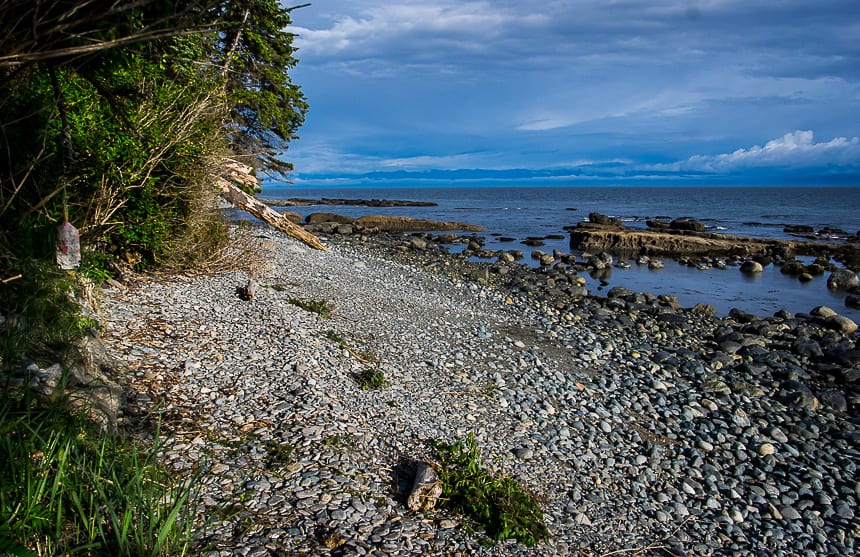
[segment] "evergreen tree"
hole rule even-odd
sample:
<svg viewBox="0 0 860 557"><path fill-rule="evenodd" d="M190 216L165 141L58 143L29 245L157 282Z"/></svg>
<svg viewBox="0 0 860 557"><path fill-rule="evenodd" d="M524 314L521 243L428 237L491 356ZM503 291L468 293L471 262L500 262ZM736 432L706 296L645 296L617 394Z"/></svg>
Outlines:
<svg viewBox="0 0 860 557"><path fill-rule="evenodd" d="M37 230L58 221L65 204L83 232L120 251L136 251L152 263L164 243L190 215L189 184L211 170L211 155L225 146L254 167L282 173L291 166L279 158L303 121L307 103L287 72L296 65L291 34L284 29L290 22L290 11L273 0L205 1L193 0L131 0L123 2L59 1L45 4L24 0L11 0L0 5L0 215L5 240L22 239L21 230ZM35 253L33 238L28 238L12 252Z"/></svg>

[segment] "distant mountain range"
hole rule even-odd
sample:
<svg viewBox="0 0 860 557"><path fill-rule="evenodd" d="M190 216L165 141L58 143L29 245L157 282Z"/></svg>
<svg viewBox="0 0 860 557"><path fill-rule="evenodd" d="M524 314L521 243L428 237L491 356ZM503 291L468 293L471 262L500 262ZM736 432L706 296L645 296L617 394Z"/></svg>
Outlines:
<svg viewBox="0 0 860 557"><path fill-rule="evenodd" d="M860 185L860 175L854 174L834 173L825 167L819 171L806 168L801 172L778 169L745 169L744 173L722 174L690 170L662 170L631 167L622 163L607 163L599 165L537 169L520 168L504 169L466 169L382 170L363 173L295 173L290 177L296 184L357 183L401 185L436 182L449 184L453 182L472 183L483 185L514 185L525 182L534 185L705 185Z"/></svg>

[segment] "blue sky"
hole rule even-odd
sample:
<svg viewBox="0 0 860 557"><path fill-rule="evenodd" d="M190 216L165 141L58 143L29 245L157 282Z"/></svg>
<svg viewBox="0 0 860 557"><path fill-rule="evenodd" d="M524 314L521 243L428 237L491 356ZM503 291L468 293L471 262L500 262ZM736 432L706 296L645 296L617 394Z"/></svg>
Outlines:
<svg viewBox="0 0 860 557"><path fill-rule="evenodd" d="M292 13L300 63L291 75L311 104L305 125L284 157L296 165L291 178L297 185L396 184L456 180L496 183L612 184L735 183L860 183L860 4L855 0L727 0L424 1L318 0Z"/></svg>

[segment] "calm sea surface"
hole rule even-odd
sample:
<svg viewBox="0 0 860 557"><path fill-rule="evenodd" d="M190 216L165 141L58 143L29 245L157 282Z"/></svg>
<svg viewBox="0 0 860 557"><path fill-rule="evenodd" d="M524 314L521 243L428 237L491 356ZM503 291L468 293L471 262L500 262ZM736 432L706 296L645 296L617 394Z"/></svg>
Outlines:
<svg viewBox="0 0 860 557"><path fill-rule="evenodd" d="M565 235L565 240L549 240L540 249L570 251L564 228L587 218L592 211L622 218L630 228L645 228L645 219L657 217L690 217L703 222L713 231L749 236L785 238L784 225L810 225L816 230L831 227L854 233L860 230L860 187L459 187L309 188L268 183L261 197L286 199L294 197L305 198L393 199L437 202L437 207L390 207L318 206L290 208L304 215L321 211L356 216L368 214L386 214L465 222L486 227L487 248L532 249L517 243L528 236ZM666 261L666 267L658 271L637 268L613 270L608 286L620 285L634 290L675 295L685 307L699 302L710 303L723 315L735 307L764 316L781 309L805 313L817 305L827 305L860 322L860 311L844 307L844 294L831 292L826 287L824 276L805 284L782 274L771 266L759 277L744 276L735 268L701 271ZM517 238L517 242L501 243L494 234ZM600 282L589 278L589 290L599 291Z"/></svg>

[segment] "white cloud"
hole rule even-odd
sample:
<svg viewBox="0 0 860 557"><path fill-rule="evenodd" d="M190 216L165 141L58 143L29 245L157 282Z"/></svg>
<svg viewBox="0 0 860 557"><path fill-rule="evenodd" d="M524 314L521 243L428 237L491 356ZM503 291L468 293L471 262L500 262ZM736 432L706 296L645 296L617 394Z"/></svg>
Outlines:
<svg viewBox="0 0 860 557"><path fill-rule="evenodd" d="M289 29L297 34L296 44L305 56L360 58L379 57L390 59L402 59L404 54L421 55L423 49L431 48L437 51L440 45L453 50L472 50L481 48L481 39L498 35L502 28L518 20L514 15L499 9L486 2L430 3L412 2L369 6L360 10L358 14L334 16L329 28L311 29L296 25ZM443 57L446 53L429 51L422 54L427 57Z"/></svg>
<svg viewBox="0 0 860 557"><path fill-rule="evenodd" d="M826 142L815 142L813 130L798 130L767 142L764 146L755 145L748 148L739 148L733 152L715 155L695 155L684 161L658 168L686 171L699 171L719 173L727 173L758 168L796 168L829 166L860 167L860 138L856 137L850 138L838 137Z"/></svg>
<svg viewBox="0 0 860 557"><path fill-rule="evenodd" d="M391 158L380 161L380 167L389 170L393 168L408 170L433 169L468 168L485 162L483 157L479 157L471 153L461 153L463 154L445 155L420 155L416 156Z"/></svg>
<svg viewBox="0 0 860 557"><path fill-rule="evenodd" d="M328 0L294 13L300 63L293 76L307 94L311 107L302 137L287 154L299 173L435 168L494 168L502 165L554 167L579 158L622 158L632 160L631 169L726 173L768 168L792 169L825 165L858 171L860 60L857 56L855 0L787 0L774 4L736 0L697 0L695 10L682 0L543 0ZM817 143L810 132L797 131L763 144L764 139L794 130L815 129L825 140ZM656 161L679 161L672 164L647 166ZM715 153L688 158L691 153Z"/></svg>

